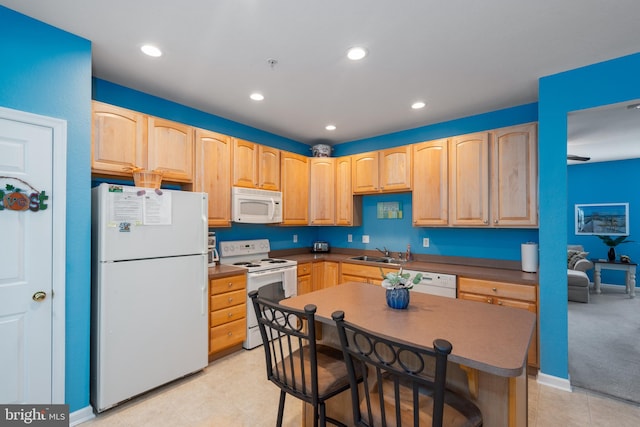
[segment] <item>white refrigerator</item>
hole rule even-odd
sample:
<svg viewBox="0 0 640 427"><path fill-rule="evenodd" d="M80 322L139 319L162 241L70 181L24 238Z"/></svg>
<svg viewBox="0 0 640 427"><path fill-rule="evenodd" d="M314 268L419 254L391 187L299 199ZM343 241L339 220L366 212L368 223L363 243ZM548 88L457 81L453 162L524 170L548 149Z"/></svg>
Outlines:
<svg viewBox="0 0 640 427"><path fill-rule="evenodd" d="M92 189L92 289L91 342L91 403L98 413L139 394L204 368L208 360L207 194L124 186L104 183Z"/></svg>

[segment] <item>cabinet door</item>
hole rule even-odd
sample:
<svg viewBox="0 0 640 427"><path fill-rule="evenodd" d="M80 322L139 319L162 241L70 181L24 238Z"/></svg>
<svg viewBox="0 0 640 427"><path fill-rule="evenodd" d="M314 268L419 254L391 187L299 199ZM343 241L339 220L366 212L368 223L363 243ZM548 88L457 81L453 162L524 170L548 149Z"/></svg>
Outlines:
<svg viewBox="0 0 640 427"><path fill-rule="evenodd" d="M336 215L336 225L347 226L357 226L361 225L362 217L362 196L354 196L352 186L352 177L351 156L345 156L336 159Z"/></svg>
<svg viewBox="0 0 640 427"><path fill-rule="evenodd" d="M131 178L131 169L135 167L147 168L146 123L146 116L140 113L122 108L94 101L92 105L92 152L91 167L93 173L113 175Z"/></svg>
<svg viewBox="0 0 640 427"><path fill-rule="evenodd" d="M325 286L323 287L332 287L336 286L340 283L339 278L340 278L339 274L340 270L340 263L331 261L325 261L323 264L323 278Z"/></svg>
<svg viewBox="0 0 640 427"><path fill-rule="evenodd" d="M311 275L304 275L302 276L298 276L297 281L297 295L302 295L313 291L313 288L311 279Z"/></svg>
<svg viewBox="0 0 640 427"><path fill-rule="evenodd" d="M257 188L259 182L258 177L258 145L254 143L240 139L234 138L233 143L233 185L241 187Z"/></svg>
<svg viewBox="0 0 640 427"><path fill-rule="evenodd" d="M335 207L336 199L335 194L336 190L335 181L335 159L328 157L315 157L310 159L310 179L309 202L310 207L309 211L310 225L331 225L335 224Z"/></svg>
<svg viewBox="0 0 640 427"><path fill-rule="evenodd" d="M308 225L309 221L308 195L309 189L309 158L293 153L282 151L281 156L282 190L283 202L283 225Z"/></svg>
<svg viewBox="0 0 640 427"><path fill-rule="evenodd" d="M270 147L258 145L258 157L259 161L258 174L259 175L258 184L259 188L267 190L278 191L280 190L281 175L280 170L280 150Z"/></svg>
<svg viewBox="0 0 640 427"><path fill-rule="evenodd" d="M414 226L448 226L448 139L442 139L413 145L413 187L412 198L413 222Z"/></svg>
<svg viewBox="0 0 640 427"><path fill-rule="evenodd" d="M194 130L190 126L154 117L148 117L148 169L152 170L158 169L163 171L163 180L183 182L192 182L193 176L194 150Z"/></svg>
<svg viewBox="0 0 640 427"><path fill-rule="evenodd" d="M230 193L231 185L231 138L228 136L196 128L195 137L195 168L194 191L208 193L208 225L212 227L231 226L231 197Z"/></svg>
<svg viewBox="0 0 640 427"><path fill-rule="evenodd" d="M380 160L379 167L380 171L379 180L379 187L381 191L386 192L406 191L411 189L411 167L412 151L410 145L388 149L381 151L379 155Z"/></svg>
<svg viewBox="0 0 640 427"><path fill-rule="evenodd" d="M538 222L537 136L536 123L494 130L491 145L491 207L492 225L497 226L537 226Z"/></svg>
<svg viewBox="0 0 640 427"><path fill-rule="evenodd" d="M489 133L476 133L452 138L449 145L449 204L450 224L460 226L489 226L489 176L488 171Z"/></svg>
<svg viewBox="0 0 640 427"><path fill-rule="evenodd" d="M352 179L353 193L356 194L377 192L379 189L379 180L378 176L379 168L379 160L378 152L370 152L354 155L352 157Z"/></svg>

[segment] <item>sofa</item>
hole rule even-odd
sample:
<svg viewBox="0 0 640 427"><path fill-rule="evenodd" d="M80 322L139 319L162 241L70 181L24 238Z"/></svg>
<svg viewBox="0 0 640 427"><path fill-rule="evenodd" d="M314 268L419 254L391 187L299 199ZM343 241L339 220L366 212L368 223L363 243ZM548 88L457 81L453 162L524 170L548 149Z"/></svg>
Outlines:
<svg viewBox="0 0 640 427"><path fill-rule="evenodd" d="M584 252L582 245L568 245L567 250L567 266L568 288L568 300L576 302L588 303L590 298L589 288L590 286L590 281L586 272L593 268L593 264L587 257L589 252Z"/></svg>

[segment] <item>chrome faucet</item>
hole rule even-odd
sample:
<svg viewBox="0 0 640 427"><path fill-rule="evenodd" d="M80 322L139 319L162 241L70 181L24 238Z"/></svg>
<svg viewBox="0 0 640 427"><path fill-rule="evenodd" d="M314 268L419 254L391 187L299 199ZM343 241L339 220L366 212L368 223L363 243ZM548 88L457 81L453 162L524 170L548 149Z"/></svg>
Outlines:
<svg viewBox="0 0 640 427"><path fill-rule="evenodd" d="M385 249L383 250L376 248L379 252L381 252L384 256L388 258L390 257L390 253L386 247L382 247Z"/></svg>

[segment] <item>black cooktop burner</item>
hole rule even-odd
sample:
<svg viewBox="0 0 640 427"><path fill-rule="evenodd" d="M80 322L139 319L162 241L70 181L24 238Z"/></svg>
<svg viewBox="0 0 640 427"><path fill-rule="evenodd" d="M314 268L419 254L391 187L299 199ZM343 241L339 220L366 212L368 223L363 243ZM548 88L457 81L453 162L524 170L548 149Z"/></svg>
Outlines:
<svg viewBox="0 0 640 427"><path fill-rule="evenodd" d="M260 261L269 262L274 260L270 258L265 258L260 260Z"/></svg>
<svg viewBox="0 0 640 427"><path fill-rule="evenodd" d="M260 267L260 265L258 264L247 263L246 266L247 267Z"/></svg>
<svg viewBox="0 0 640 427"><path fill-rule="evenodd" d="M251 263L249 262L237 262L232 265L245 266L251 266Z"/></svg>
<svg viewBox="0 0 640 427"><path fill-rule="evenodd" d="M268 262L270 263L284 263L288 262L285 260L277 259L273 259Z"/></svg>

